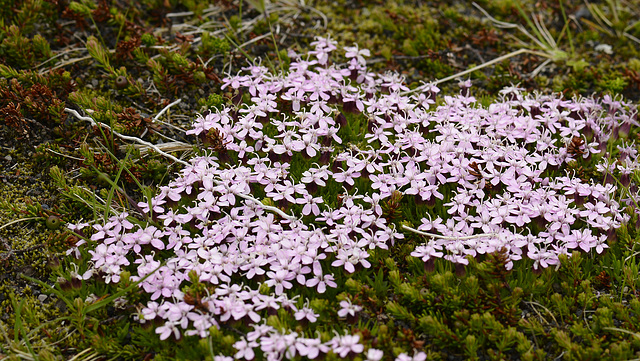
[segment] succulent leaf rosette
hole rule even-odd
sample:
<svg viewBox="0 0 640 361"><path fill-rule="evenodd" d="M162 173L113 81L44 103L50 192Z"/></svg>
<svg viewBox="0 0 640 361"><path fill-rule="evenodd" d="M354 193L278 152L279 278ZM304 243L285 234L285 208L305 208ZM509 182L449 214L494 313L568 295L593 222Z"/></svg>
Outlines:
<svg viewBox="0 0 640 361"><path fill-rule="evenodd" d="M559 257L575 251L603 253L614 229L630 218L621 210L636 200L628 193L621 199L620 188L635 189L629 177L638 167L636 154L619 149L619 161L603 155L611 138L623 137L636 122L637 109L621 100L605 97L602 101L586 98L565 99L557 95L527 94L515 86L502 90L499 100L483 107L465 81L458 96L438 96L439 89L432 83L411 91L397 73L369 73L365 62L368 50L347 46L344 63L330 62L337 43L329 38L318 38L307 55L289 54L293 60L287 73L275 74L257 63L223 80L223 88L234 96L223 108L197 118L190 133L202 140L202 152L151 200L139 204L148 217L142 226L129 222L127 212L113 217L104 225L95 225L90 241L91 267L83 277L101 277L106 283L119 282L121 273L126 269L139 284L150 297L137 316L141 322L162 321L155 331L163 339L194 335L208 337L211 327L242 320L252 328L234 345L236 358L252 359L259 353L267 359L303 357L312 359L330 351L343 358L361 353L370 360L382 358L381 350L365 349L357 335L344 334L325 341L310 333L279 329L264 322L268 314L283 309L312 326L319 316L298 293L310 289L320 295L340 286L336 282L359 269L371 268L370 255L377 250L388 250L409 239L420 240L411 255L422 259L427 267L440 258L465 266L471 258L502 251L508 268L523 258L531 259L535 270L559 264ZM591 163L606 181L596 183L567 170L567 166ZM361 308L344 301L336 317L357 315ZM424 353L417 353L413 359L423 359Z"/></svg>

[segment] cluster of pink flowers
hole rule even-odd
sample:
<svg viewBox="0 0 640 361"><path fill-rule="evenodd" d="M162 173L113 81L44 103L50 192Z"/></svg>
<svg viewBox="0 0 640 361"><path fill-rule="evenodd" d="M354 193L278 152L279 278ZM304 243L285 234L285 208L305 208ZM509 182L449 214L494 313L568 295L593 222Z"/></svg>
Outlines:
<svg viewBox="0 0 640 361"><path fill-rule="evenodd" d="M98 274L107 282L118 282L123 269L133 270L133 281L149 276L140 285L151 297L137 317L143 322L162 318L165 324L155 329L162 339L191 335L208 336L210 327L232 320L252 321L254 330L237 342L235 358L253 359L258 349L270 360L303 356L312 359L331 351L342 357L366 352L357 336L338 335L329 342L265 325L263 311L287 309L296 319L316 323L318 315L294 295L299 287L313 288L320 294L338 286L333 272L353 273L358 267L370 268L369 251L378 248L387 249L409 232L422 233L427 241L411 254L429 263L438 257L466 265L469 257L506 249L510 264L524 257L535 260L534 268L556 265L559 256L575 250L603 252L610 232L629 219L614 196L619 184L586 183L571 174L553 178L548 174L560 171L569 161L581 162L605 149L609 138L621 135L637 122L631 105L609 98L601 103L586 98L567 100L557 96L529 95L515 87L502 90L502 100L483 108L469 92L467 83L459 96L445 96L441 105L434 108L438 87L429 84L412 93L397 74L376 74L367 71L365 59L369 51L347 46L347 63L337 65L329 60L337 44L330 39L318 39L312 52L293 61L287 74L271 74L266 67L251 65L244 73L224 79L224 87L246 95L250 102L224 108L198 118L189 133L205 138L215 130L236 162L222 161L211 152L196 158L150 201L139 205L156 223L141 227L128 222L126 212L112 218L104 225L94 225L92 267L85 275ZM418 203L442 204L444 217L426 213L417 227L398 227L383 217L382 202L398 192ZM628 181L638 164L634 149L620 148L621 162L600 162L603 173ZM200 282L216 285L215 292L200 300L205 308L185 303L183 288L190 283L189 274L195 272ZM360 143L343 144L341 129L347 126L344 111L369 120ZM291 212L286 218L251 197L257 187L269 198ZM322 188L344 186L344 195L335 209L328 206ZM294 175L290 161L297 152L310 159L308 168ZM362 308L344 300L337 316L354 316ZM273 292L269 296L242 284L259 280ZM365 358L379 361L383 351L368 348ZM398 355L399 360L423 360L424 353ZM363 178L371 189L351 188ZM635 201L633 194L625 202Z"/></svg>

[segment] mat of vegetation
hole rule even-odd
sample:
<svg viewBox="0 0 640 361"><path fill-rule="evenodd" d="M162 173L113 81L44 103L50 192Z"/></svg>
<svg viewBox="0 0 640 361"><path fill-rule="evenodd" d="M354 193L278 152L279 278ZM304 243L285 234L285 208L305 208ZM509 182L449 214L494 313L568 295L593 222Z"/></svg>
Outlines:
<svg viewBox="0 0 640 361"><path fill-rule="evenodd" d="M563 2L516 0L466 2L430 1L236 1L144 0L139 2L26 0L0 2L0 358L13 360L336 359L371 360L640 359L640 259L638 227L638 102L640 98L640 5L639 1Z"/></svg>

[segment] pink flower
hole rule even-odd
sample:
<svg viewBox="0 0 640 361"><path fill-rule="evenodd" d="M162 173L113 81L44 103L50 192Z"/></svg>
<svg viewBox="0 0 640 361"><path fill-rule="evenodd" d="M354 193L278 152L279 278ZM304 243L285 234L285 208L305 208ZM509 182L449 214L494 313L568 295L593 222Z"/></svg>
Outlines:
<svg viewBox="0 0 640 361"><path fill-rule="evenodd" d="M306 285L308 287L317 287L317 292L323 294L326 290L327 286L334 288L338 285L335 283L333 275L329 274L330 275L323 275L319 262L316 267L315 263L313 269L314 277L307 280Z"/></svg>
<svg viewBox="0 0 640 361"><path fill-rule="evenodd" d="M336 49L337 42L333 40L329 37L329 38L316 37L316 40L309 45L315 47L315 50L309 52L309 55L316 55L319 65L325 65L328 61L328 54L332 51Z"/></svg>
<svg viewBox="0 0 640 361"><path fill-rule="evenodd" d="M237 351L233 358L238 359L242 358L248 360L253 360L255 356L254 348L259 346L258 342L253 341L249 342L243 337L241 340L234 343L233 346Z"/></svg>
<svg viewBox="0 0 640 361"><path fill-rule="evenodd" d="M320 214L320 210L317 204L323 203L323 197L314 197L309 194L306 194L301 198L296 199L296 203L304 205L302 212L303 215L308 215L312 213L316 216Z"/></svg>
<svg viewBox="0 0 640 361"><path fill-rule="evenodd" d="M367 351L366 358L367 356L366 361L379 361L383 358L384 354L383 351L373 348L371 348Z"/></svg>
<svg viewBox="0 0 640 361"><path fill-rule="evenodd" d="M341 309L337 313L339 317L355 316L356 313L362 310L362 307L358 305L353 305L350 300L344 300L346 301L341 301L340 304Z"/></svg>
<svg viewBox="0 0 640 361"><path fill-rule="evenodd" d="M320 315L315 313L313 309L307 307L303 307L303 308L295 312L294 317L295 319L299 321L305 319L312 323L316 322L319 316Z"/></svg>
<svg viewBox="0 0 640 361"><path fill-rule="evenodd" d="M176 339L180 339L180 332L176 326L176 322L167 321L164 325L157 328L156 327L155 333L160 335L160 340L165 340L170 337L173 333L173 335Z"/></svg>
<svg viewBox="0 0 640 361"><path fill-rule="evenodd" d="M314 359L318 357L322 353L326 353L330 350L326 345L322 344L320 339L308 338L297 338L295 346L296 350L299 352L300 356L306 357L309 359Z"/></svg>
<svg viewBox="0 0 640 361"><path fill-rule="evenodd" d="M335 336L331 341L331 346L332 350L342 358L345 358L348 354L352 353L354 354L361 353L365 350L363 344L359 344L359 335L346 335L344 336Z"/></svg>
<svg viewBox="0 0 640 361"><path fill-rule="evenodd" d="M415 352L413 357L409 356L408 354L404 353L399 354L395 360L396 361L425 361L427 358L427 354L421 351L419 352Z"/></svg>
<svg viewBox="0 0 640 361"><path fill-rule="evenodd" d="M294 285L289 281L295 278L295 275L290 272L286 270L279 270L276 272L270 271L266 273L269 278L265 283L270 287L275 286L275 292L277 296L283 293L285 289L291 289Z"/></svg>
<svg viewBox="0 0 640 361"><path fill-rule="evenodd" d="M346 50L345 57L348 58L355 58L359 64L364 65L366 64L365 55L366 57L370 56L370 51L367 49L359 49L357 44L353 44L355 45L352 47L344 47L345 52Z"/></svg>

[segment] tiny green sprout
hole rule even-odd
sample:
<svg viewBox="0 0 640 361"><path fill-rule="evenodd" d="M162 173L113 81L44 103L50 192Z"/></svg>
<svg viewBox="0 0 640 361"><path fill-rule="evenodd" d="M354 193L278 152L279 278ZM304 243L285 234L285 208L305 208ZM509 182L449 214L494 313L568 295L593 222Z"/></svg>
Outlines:
<svg viewBox="0 0 640 361"><path fill-rule="evenodd" d="M231 335L227 335L222 338L222 344L226 346L230 347L236 342L235 338Z"/></svg>
<svg viewBox="0 0 640 361"><path fill-rule="evenodd" d="M386 260L385 258L385 263L386 267L387 267L391 270L397 270L397 265L394 259L392 258L387 258Z"/></svg>
<svg viewBox="0 0 640 361"><path fill-rule="evenodd" d="M223 38L219 38L215 36L211 36L207 31L202 34L201 45L198 50L198 52L204 55L210 55L223 54L227 53L230 49L230 45L227 39Z"/></svg>
<svg viewBox="0 0 640 361"><path fill-rule="evenodd" d="M10 66L4 64L0 64L0 76L4 78L9 78L7 79L18 77L20 74L17 70Z"/></svg>
<svg viewBox="0 0 640 361"><path fill-rule="evenodd" d="M188 68L189 66L189 60L181 54L175 52L171 54L169 58L175 64L177 68Z"/></svg>
<svg viewBox="0 0 640 361"><path fill-rule="evenodd" d="M359 292L361 291L363 286L362 283L352 278L350 278L346 281L345 285L348 290L352 292Z"/></svg>
<svg viewBox="0 0 640 361"><path fill-rule="evenodd" d="M96 178L97 182L102 185L104 186L108 186L109 185L111 180L108 174L107 174L103 172L99 172L99 173Z"/></svg>
<svg viewBox="0 0 640 361"><path fill-rule="evenodd" d="M205 98L201 98L198 100L198 104L202 107L207 108L203 110L218 108L225 104L225 99L222 95L214 93L210 94L209 95L209 96Z"/></svg>
<svg viewBox="0 0 640 361"><path fill-rule="evenodd" d="M91 16L92 9L88 6L86 4L74 1L71 1L68 6L71 11L78 13L84 16Z"/></svg>
<svg viewBox="0 0 640 361"><path fill-rule="evenodd" d="M148 33L143 33L140 39L142 44L146 46L152 46L156 45L157 39L152 34Z"/></svg>
<svg viewBox="0 0 640 361"><path fill-rule="evenodd" d="M205 74L201 71L196 71L193 75L194 81L199 84L204 83L206 80L207 79Z"/></svg>
<svg viewBox="0 0 640 361"><path fill-rule="evenodd" d="M597 85L603 89L604 91L608 91L614 94L621 93L628 85L627 80L621 76L608 76L597 82Z"/></svg>
<svg viewBox="0 0 640 361"><path fill-rule="evenodd" d="M50 215L46 220L46 227L51 230L55 230L59 229L62 224L62 222L59 217L58 217L54 215Z"/></svg>
<svg viewBox="0 0 640 361"><path fill-rule="evenodd" d="M328 307L329 305L327 300L323 299L312 299L310 302L310 308L317 312L321 312L325 311Z"/></svg>
<svg viewBox="0 0 640 361"><path fill-rule="evenodd" d="M474 335L467 335L464 341L465 347L465 355L471 359L477 359L477 354L479 347L480 349L481 343L476 338Z"/></svg>
<svg viewBox="0 0 640 361"><path fill-rule="evenodd" d="M259 289L260 293L261 294L266 295L270 293L271 289L266 283L262 283Z"/></svg>
<svg viewBox="0 0 640 361"><path fill-rule="evenodd" d="M81 310L83 309L85 304L84 303L83 299L78 297L79 298L75 298L73 303L75 310Z"/></svg>
<svg viewBox="0 0 640 361"><path fill-rule="evenodd" d="M130 283L131 272L130 274L130 272L125 270L126 271L122 271L120 275L120 283L126 285Z"/></svg>
<svg viewBox="0 0 640 361"><path fill-rule="evenodd" d="M262 204L266 206L275 207L276 205L274 201L270 198L263 198L265 199L261 200Z"/></svg>
<svg viewBox="0 0 640 361"><path fill-rule="evenodd" d="M199 277L196 271L194 270L190 270L188 274L189 279L191 282L191 283L195 284L199 283Z"/></svg>
<svg viewBox="0 0 640 361"><path fill-rule="evenodd" d="M395 270L391 270L389 273L389 279L394 288L398 288L401 282L401 277L399 272L396 268Z"/></svg>
<svg viewBox="0 0 640 361"><path fill-rule="evenodd" d="M236 15L234 15L229 18L229 25L231 29L235 32L238 30L240 25L242 21L241 18Z"/></svg>

